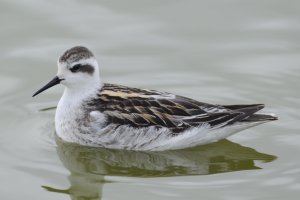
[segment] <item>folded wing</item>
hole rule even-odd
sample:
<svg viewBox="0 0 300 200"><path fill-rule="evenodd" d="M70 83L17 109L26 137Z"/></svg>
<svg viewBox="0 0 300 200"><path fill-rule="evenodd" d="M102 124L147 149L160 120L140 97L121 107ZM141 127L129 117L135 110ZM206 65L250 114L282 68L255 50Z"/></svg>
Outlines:
<svg viewBox="0 0 300 200"><path fill-rule="evenodd" d="M97 99L91 103L98 110L102 112L106 115L108 123L113 123L121 125L128 125L134 127L145 127L154 126L158 128L162 127L166 127L173 131L175 134L192 127L207 125L214 127L223 127L248 118L256 112L264 107L262 104L254 105L247 105L225 106L208 104L200 102L187 98L181 96L177 96L169 93L164 93L152 90L144 90L136 88L131 88L123 86L110 84L105 84L99 94Z"/></svg>

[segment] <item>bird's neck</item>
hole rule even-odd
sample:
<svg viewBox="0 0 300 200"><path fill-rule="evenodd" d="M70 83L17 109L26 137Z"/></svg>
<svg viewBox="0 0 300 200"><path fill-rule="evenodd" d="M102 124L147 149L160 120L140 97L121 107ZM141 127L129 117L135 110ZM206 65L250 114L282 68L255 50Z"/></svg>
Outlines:
<svg viewBox="0 0 300 200"><path fill-rule="evenodd" d="M73 102L77 102L79 103L97 95L103 86L102 82L99 80L100 81L96 81L89 83L91 84L84 83L86 84L79 85L72 87L67 87L66 85L62 98L65 101Z"/></svg>

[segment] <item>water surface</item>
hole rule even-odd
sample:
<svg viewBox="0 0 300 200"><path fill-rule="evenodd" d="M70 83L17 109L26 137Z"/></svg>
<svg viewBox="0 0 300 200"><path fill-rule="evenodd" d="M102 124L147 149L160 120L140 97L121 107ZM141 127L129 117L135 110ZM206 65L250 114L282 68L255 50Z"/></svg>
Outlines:
<svg viewBox="0 0 300 200"><path fill-rule="evenodd" d="M1 199L139 199L241 199L298 199L300 194L300 164L298 153L300 149L300 131L299 127L300 111L300 58L299 54L300 34L300 6L298 1L256 0L240 1L234 0L218 1L214 0L162 1L156 0L100 1L64 0L42 1L34 0L18 1L1 0L0 5L1 40L0 69L0 172L1 180L0 195ZM77 145L63 143L54 136L54 110L42 110L56 105L64 88L56 87L33 99L31 94L55 75L57 58L66 49L79 44L87 46L94 52L100 63L102 79L107 82L171 92L207 102L222 104L249 103L266 103L266 112L274 112L280 117L279 121L266 124L244 131L225 140L212 144L184 150L160 152L135 152L81 147Z"/></svg>

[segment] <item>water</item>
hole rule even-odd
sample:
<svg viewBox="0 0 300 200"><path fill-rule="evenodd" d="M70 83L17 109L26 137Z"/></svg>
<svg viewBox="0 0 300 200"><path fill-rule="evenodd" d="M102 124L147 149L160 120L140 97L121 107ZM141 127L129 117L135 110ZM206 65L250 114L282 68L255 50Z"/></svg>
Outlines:
<svg viewBox="0 0 300 200"><path fill-rule="evenodd" d="M1 0L0 5L1 40L0 51L0 116L1 130L0 139L0 174L1 180L0 195L1 199L163 199L246 199L298 199L300 192L300 164L298 153L300 149L299 121L300 117L300 95L299 91L300 77L300 25L300 6L298 1L257 0L241 1L230 0L222 1L198 1L194 0L182 1L137 0L119 1L74 1L64 0L42 1L34 0L18 1ZM224 104L245 103L263 103L267 105L266 111L276 113L281 120L247 130L217 143L185 150L164 152L133 152L99 149L63 144L54 135L54 110L41 111L44 109L55 106L62 92L62 87L54 88L32 100L31 94L56 74L56 59L64 50L78 44L86 45L93 50L100 62L103 81L108 82L172 92L207 102Z"/></svg>

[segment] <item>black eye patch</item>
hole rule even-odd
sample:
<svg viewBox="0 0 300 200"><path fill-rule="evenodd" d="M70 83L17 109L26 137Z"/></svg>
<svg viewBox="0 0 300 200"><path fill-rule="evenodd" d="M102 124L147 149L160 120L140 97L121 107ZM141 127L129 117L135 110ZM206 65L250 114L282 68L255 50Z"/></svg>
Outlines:
<svg viewBox="0 0 300 200"><path fill-rule="evenodd" d="M82 72L90 74L93 74L94 70L94 69L91 65L85 64L86 65L79 64L74 65L70 70L72 73L78 72Z"/></svg>
<svg viewBox="0 0 300 200"><path fill-rule="evenodd" d="M79 71L79 69L83 66L81 64L77 64L73 66L70 70L70 71L74 73L75 72Z"/></svg>

